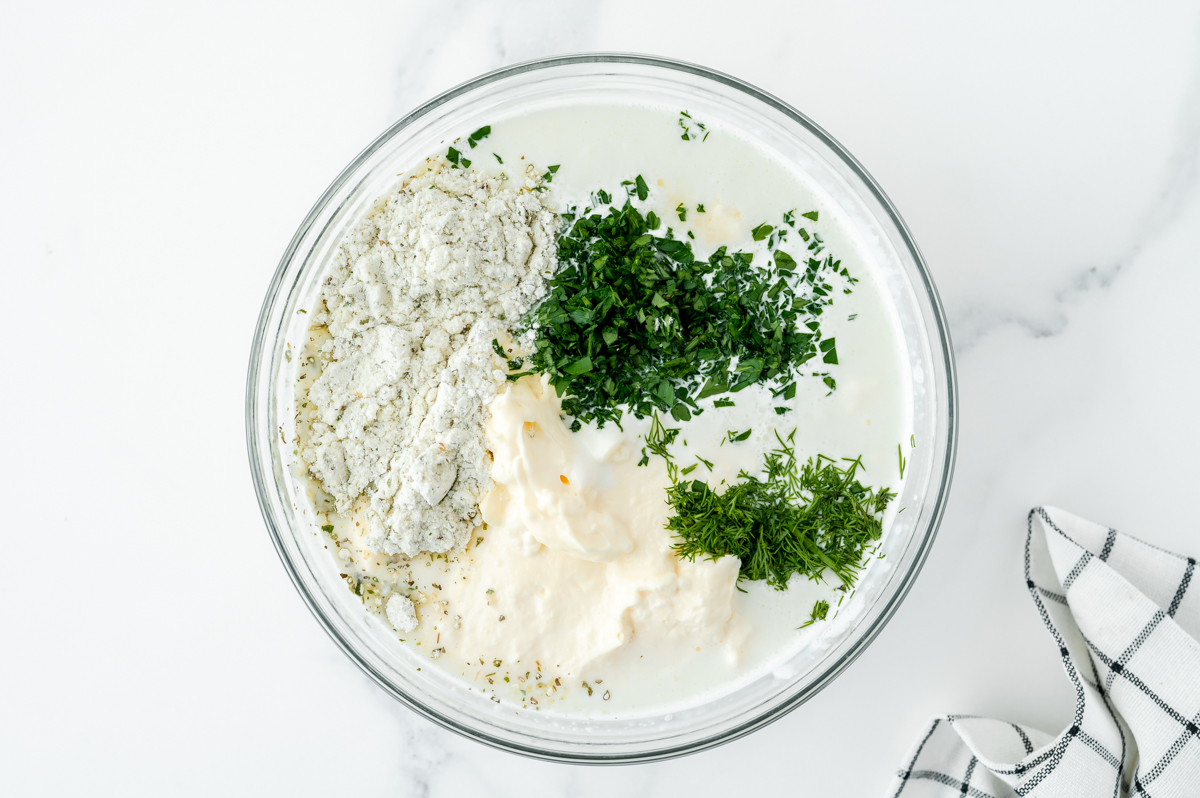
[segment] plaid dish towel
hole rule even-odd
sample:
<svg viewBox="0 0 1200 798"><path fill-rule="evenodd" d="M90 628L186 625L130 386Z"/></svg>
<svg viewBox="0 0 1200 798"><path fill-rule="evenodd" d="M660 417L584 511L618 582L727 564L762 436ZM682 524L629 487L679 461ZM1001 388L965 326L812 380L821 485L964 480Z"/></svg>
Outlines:
<svg viewBox="0 0 1200 798"><path fill-rule="evenodd" d="M926 730L888 793L895 798L917 798L1033 796L1072 798L1200 796L1200 585L1192 586L1197 560L1171 553L1054 508L1036 508L1030 513L1025 555L1026 584L1047 629L1059 649L1063 666L1077 697L1073 724L1057 736L997 720L956 715L936 719Z"/></svg>

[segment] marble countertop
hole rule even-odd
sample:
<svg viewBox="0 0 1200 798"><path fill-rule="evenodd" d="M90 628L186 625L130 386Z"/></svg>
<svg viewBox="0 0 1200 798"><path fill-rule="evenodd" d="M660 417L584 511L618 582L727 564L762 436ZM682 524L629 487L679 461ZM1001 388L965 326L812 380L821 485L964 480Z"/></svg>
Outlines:
<svg viewBox="0 0 1200 798"><path fill-rule="evenodd" d="M928 717L949 712L997 716L1058 732L1069 720L1073 697L1022 583L1020 560L1028 508L1049 502L1177 551L1200 555L1196 510L1200 312L1200 8L1194 2L1055 4L1025 0L992 7L928 0L900 4L561 2L134 3L9 4L0 14L0 232L5 315L11 320L0 403L7 419L0 476L10 503L0 575L0 790L9 794L330 794L339 787L395 796L732 795L749 787L761 794L881 795ZM387 697L327 639L293 590L265 534L249 477L243 435L243 379L253 325L276 262L304 214L341 168L387 125L420 102L485 70L543 55L590 50L650 51L732 73L781 97L827 128L872 172L908 220L938 283L953 330L963 406L958 466L949 510L923 574L889 626L847 672L798 711L741 741L671 763L603 769L544 764L493 751L432 726Z"/></svg>

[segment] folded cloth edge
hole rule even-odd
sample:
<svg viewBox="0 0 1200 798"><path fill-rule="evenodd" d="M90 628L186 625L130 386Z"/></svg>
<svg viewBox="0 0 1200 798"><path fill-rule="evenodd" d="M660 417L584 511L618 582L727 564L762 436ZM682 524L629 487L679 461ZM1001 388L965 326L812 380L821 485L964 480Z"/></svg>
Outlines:
<svg viewBox="0 0 1200 798"><path fill-rule="evenodd" d="M1138 748L1132 733L1110 696L1113 681L1122 670L1115 657L1107 658L1080 630L1067 599L1088 567L1100 574L1109 590L1118 579L1136 594L1137 611L1160 618L1146 625L1128 651L1134 651L1158 624L1181 636L1199 653L1200 646L1168 618L1160 624L1164 611L1106 563L1117 537L1161 553L1179 563L1182 571L1168 614L1173 616L1190 582L1195 561L1084 520L1058 508L1038 506L1028 513L1024 560L1026 586L1043 621L1059 649L1064 670L1077 695L1072 724L1055 736L1007 722L957 715L935 718L926 728L893 781L889 796L971 795L984 798L1013 795L1107 795L1146 794L1137 772ZM1171 766L1180 749L1188 745L1188 732L1196 724L1170 707L1162 708L1184 727L1184 735L1151 771L1155 779ZM985 748L1012 748L1018 738L1025 755L1010 761L987 755ZM1098 552L1077 541L1063 526L1091 540ZM1177 770L1193 775L1193 762L1179 760ZM1099 658L1109 675L1103 680L1095 659ZM1141 685L1141 690L1162 705L1162 701ZM1199 763L1194 774L1200 784Z"/></svg>

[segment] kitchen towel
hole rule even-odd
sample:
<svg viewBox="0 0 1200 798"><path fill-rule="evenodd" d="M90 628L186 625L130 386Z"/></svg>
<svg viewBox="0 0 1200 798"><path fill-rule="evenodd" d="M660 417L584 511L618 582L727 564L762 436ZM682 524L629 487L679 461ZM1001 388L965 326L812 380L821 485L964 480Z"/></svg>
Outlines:
<svg viewBox="0 0 1200 798"><path fill-rule="evenodd" d="M1026 583L1037 609L1057 648L1076 699L1073 723L1057 736L999 720L962 716L939 717L925 730L888 793L895 798L918 798L1031 796L1069 798L1200 796L1200 587L1195 558L1178 555L1054 508L1035 508L1029 516L1024 565Z"/></svg>

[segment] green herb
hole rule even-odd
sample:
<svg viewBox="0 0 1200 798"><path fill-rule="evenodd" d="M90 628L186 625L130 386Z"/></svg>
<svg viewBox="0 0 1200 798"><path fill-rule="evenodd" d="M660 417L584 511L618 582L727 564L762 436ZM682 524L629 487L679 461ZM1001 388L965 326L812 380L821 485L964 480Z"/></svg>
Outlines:
<svg viewBox="0 0 1200 798"><path fill-rule="evenodd" d="M899 472L900 478L903 479L906 465L906 461L902 453L902 445L898 444L897 450L898 448Z"/></svg>
<svg viewBox="0 0 1200 798"><path fill-rule="evenodd" d="M684 205L680 203L675 210L681 222L686 221L686 216L687 210Z"/></svg>
<svg viewBox="0 0 1200 798"><path fill-rule="evenodd" d="M738 481L719 494L699 480L678 481L668 488L668 503L674 513L666 526L680 538L673 548L679 556L694 561L697 556L713 559L733 555L741 559L740 579L763 580L776 589L784 590L794 573L818 581L828 568L843 584L853 586L869 548L881 538L883 513L894 495L887 489L871 490L855 479L862 459L845 459L846 466L820 455L799 466L795 455L794 430L785 440L775 433L780 446L766 454L763 480L741 471Z"/></svg>
<svg viewBox="0 0 1200 798"><path fill-rule="evenodd" d="M332 533L334 529L334 525L324 525L320 527L323 531L327 533Z"/></svg>
<svg viewBox="0 0 1200 798"><path fill-rule="evenodd" d="M449 147L446 157L451 164L453 168L469 168L471 165L471 161L463 156L458 150L453 147Z"/></svg>
<svg viewBox="0 0 1200 798"><path fill-rule="evenodd" d="M820 342L820 351L824 353L823 362L838 365L838 361L835 342L836 338L830 338Z"/></svg>
<svg viewBox="0 0 1200 798"><path fill-rule="evenodd" d="M783 222L791 227L795 227L794 213L795 215L795 209L793 209L783 214Z"/></svg>
<svg viewBox="0 0 1200 798"><path fill-rule="evenodd" d="M735 431L727 431L728 440L731 442L739 442L747 440L750 436L752 432L752 428L740 433Z"/></svg>
<svg viewBox="0 0 1200 798"><path fill-rule="evenodd" d="M525 366L524 358L519 358L509 359L507 354L504 349L499 343L497 339L493 339L492 344L493 351L504 360L509 371L506 375L506 379L511 382L515 382L524 376L535 374L533 370L519 371Z"/></svg>
<svg viewBox="0 0 1200 798"><path fill-rule="evenodd" d="M696 209L698 213L706 213L705 208L703 203L699 203L701 204L698 204Z"/></svg>
<svg viewBox="0 0 1200 798"><path fill-rule="evenodd" d="M848 316L848 320L855 320L858 314L856 312L855 314L851 314Z"/></svg>
<svg viewBox="0 0 1200 798"><path fill-rule="evenodd" d="M661 224L652 212L644 216L627 200L622 208L610 207L605 216L591 209L563 214L568 224L558 240L559 271L550 279L547 297L521 322L521 331L536 331L535 352L526 362L529 367L550 377L567 415L574 417L573 430L590 421L619 421L626 405L639 419L657 409L683 421L700 410L697 399L736 392L758 382L776 386L795 380L804 364L821 354L828 363L837 363L833 344L821 341L819 317L830 301L833 278L851 286L855 282L834 258L809 258L805 267L778 250L772 262L757 268L752 254L719 248L705 260L696 258L689 240L678 240L669 228L665 237L651 233ZM593 208L612 201L602 189L593 195Z"/></svg>
<svg viewBox="0 0 1200 798"><path fill-rule="evenodd" d="M490 135L491 129L490 125L488 126L483 126L468 136L468 143L470 148L475 148L478 142Z"/></svg>
<svg viewBox="0 0 1200 798"><path fill-rule="evenodd" d="M553 179L553 175L557 172L561 165L553 165L548 167L548 171L541 176L542 182L545 183L550 183Z"/></svg>
<svg viewBox="0 0 1200 798"><path fill-rule="evenodd" d="M823 600L819 600L814 605L811 611L810 619L799 627L799 629L805 628L811 625L818 620L825 620L830 607L827 601ZM839 604L842 602L839 598Z"/></svg>
<svg viewBox="0 0 1200 798"><path fill-rule="evenodd" d="M797 263L792 257L782 250L775 250L774 256L776 267L782 272L794 272L797 267Z"/></svg>
<svg viewBox="0 0 1200 798"><path fill-rule="evenodd" d="M792 408L783 406L777 406L773 408L777 415L782 415L792 410Z"/></svg>
<svg viewBox="0 0 1200 798"><path fill-rule="evenodd" d="M645 201L647 198L649 193L649 189L642 176L639 174L636 178L635 183L637 196L640 201Z"/></svg>
<svg viewBox="0 0 1200 798"><path fill-rule="evenodd" d="M699 139L703 141L707 139L709 132L706 128L706 125L695 121L687 111L680 111L679 125L684 131L680 138L686 142L695 138L700 134L693 131L691 126L695 124L695 128L704 135Z"/></svg>
<svg viewBox="0 0 1200 798"><path fill-rule="evenodd" d="M714 401L714 408L731 407L736 406L733 400L725 398L721 398Z"/></svg>
<svg viewBox="0 0 1200 798"><path fill-rule="evenodd" d="M680 470L679 474L685 476L695 470L698 466L698 464L693 464Z"/></svg>
<svg viewBox="0 0 1200 798"><path fill-rule="evenodd" d="M713 463L697 455L697 459L701 463L705 465L707 469L711 472L713 469Z"/></svg>
<svg viewBox="0 0 1200 798"><path fill-rule="evenodd" d="M492 153L498 162L502 165L503 161L501 157L496 153Z"/></svg>
<svg viewBox="0 0 1200 798"><path fill-rule="evenodd" d="M673 444L680 431L680 428L669 428L663 426L657 412L652 413L651 427L645 436L646 445L642 450L642 457L637 466L646 466L649 461L649 454L653 454L663 458L666 463L669 476L674 483L677 478L677 468L667 449L669 445Z"/></svg>
<svg viewBox="0 0 1200 798"><path fill-rule="evenodd" d="M811 220L815 222L818 221L818 211L805 212L802 216Z"/></svg>
<svg viewBox="0 0 1200 798"><path fill-rule="evenodd" d="M751 232L754 241L759 241L766 239L773 229L773 226L763 223L754 228Z"/></svg>

